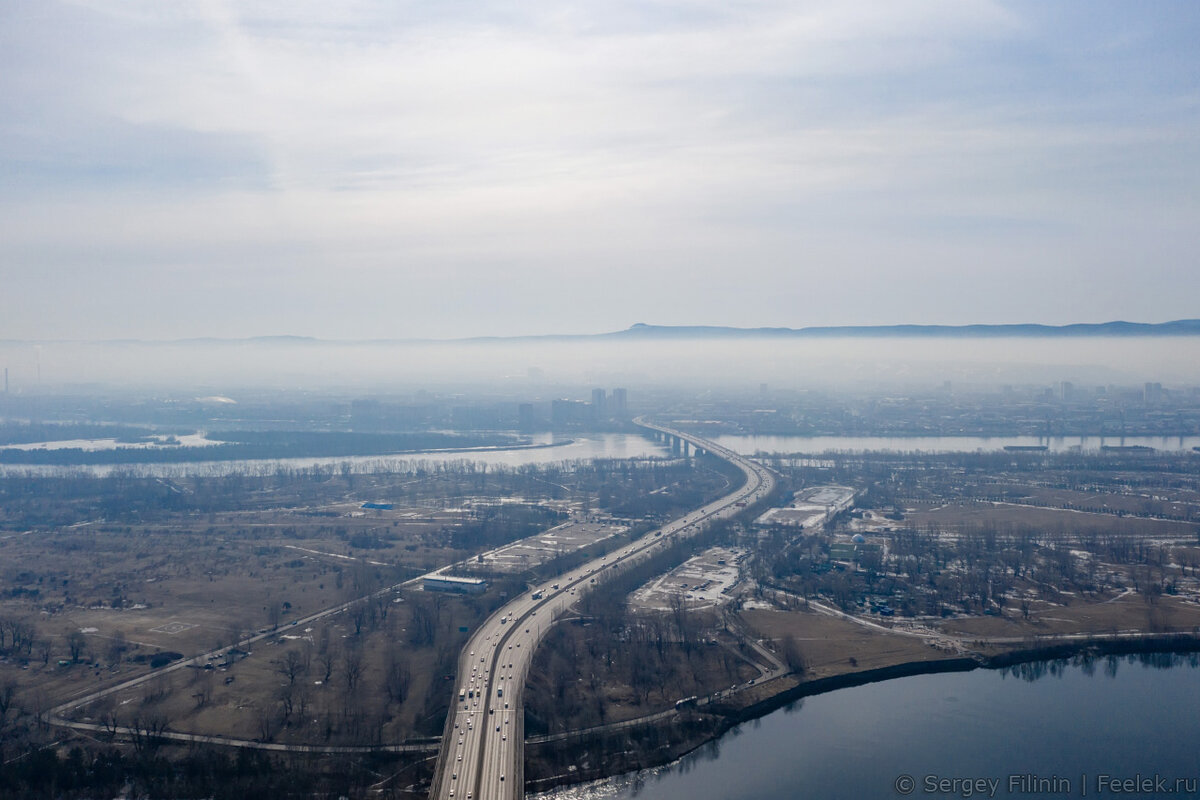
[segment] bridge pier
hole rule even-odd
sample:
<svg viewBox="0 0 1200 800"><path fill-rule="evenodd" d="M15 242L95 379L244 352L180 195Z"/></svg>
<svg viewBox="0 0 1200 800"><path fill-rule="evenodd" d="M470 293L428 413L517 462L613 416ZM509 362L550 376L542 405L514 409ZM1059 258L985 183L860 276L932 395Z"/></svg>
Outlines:
<svg viewBox="0 0 1200 800"><path fill-rule="evenodd" d="M694 456L707 455L710 451L692 443L678 435L649 428L649 434L653 441L663 444L672 454L681 455L686 458Z"/></svg>

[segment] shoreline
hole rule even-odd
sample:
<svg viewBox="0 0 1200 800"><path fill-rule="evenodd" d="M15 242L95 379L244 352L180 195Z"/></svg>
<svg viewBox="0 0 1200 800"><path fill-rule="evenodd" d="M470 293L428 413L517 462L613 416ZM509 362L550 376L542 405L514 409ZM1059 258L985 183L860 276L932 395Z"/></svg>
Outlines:
<svg viewBox="0 0 1200 800"><path fill-rule="evenodd" d="M900 678L984 669L999 670L1028 663L1053 661L1087 654L1100 657L1153 653L1183 654L1200 652L1200 636L1190 633L1170 633L1134 639L1105 637L1016 649L991 655L956 656L937 660L900 662L892 665L799 681L749 705L710 703L703 712L680 708L674 717L626 727L610 735L582 736L574 742L568 739L558 752L573 755L575 761L594 759L600 763L571 771L526 780L526 792L537 796L561 787L598 781L671 765L708 743L718 741L725 733L741 724L758 719L806 697ZM628 746L636 738L652 740L670 737L673 732L686 738L660 746L646 753ZM624 743L611 754L596 757L590 750L605 739ZM535 750L563 742L546 742L526 747ZM797 676L792 672L773 680L795 681Z"/></svg>
<svg viewBox="0 0 1200 800"><path fill-rule="evenodd" d="M510 446L487 446L476 448L452 448L437 450L402 451L378 454L326 456L285 456L265 458L235 458L199 460L120 462L97 462L66 464L8 463L0 459L0 477L50 478L83 473L103 478L115 470L129 471L136 477L187 477L200 474L202 470L237 464L236 470L202 474L206 476L213 474L227 475L250 469L262 472L264 467L273 467L277 469L306 469L318 466L334 466L366 463L370 465L389 460L403 460L418 461L423 457L437 458L461 453L463 461L470 461L473 455L484 456L497 453L514 453L563 447L577 443L578 437L550 443L533 443ZM294 461L306 462L298 467L288 463Z"/></svg>
<svg viewBox="0 0 1200 800"><path fill-rule="evenodd" d="M346 453L338 455L305 454L294 454L253 458L214 458L209 457L166 459L153 459L124 461L119 459L80 460L58 463L39 461L24 461L8 460L11 454L22 452L52 452L93 453L105 454L119 452L150 453L159 452L148 448L120 447L109 450L83 450L68 448L53 450L30 450L14 448L0 448L0 463L7 467L18 468L52 467L75 468L122 466L134 467L143 466L208 464L236 461L250 464L275 462L297 459L344 459L409 457L463 453L488 453L542 449L571 445L577 441L574 437L559 441L539 443L534 442L508 445L483 445L471 447L427 448L416 450L396 450L378 453ZM224 442L202 447L162 448L160 452L181 455L212 456L211 448L223 446Z"/></svg>

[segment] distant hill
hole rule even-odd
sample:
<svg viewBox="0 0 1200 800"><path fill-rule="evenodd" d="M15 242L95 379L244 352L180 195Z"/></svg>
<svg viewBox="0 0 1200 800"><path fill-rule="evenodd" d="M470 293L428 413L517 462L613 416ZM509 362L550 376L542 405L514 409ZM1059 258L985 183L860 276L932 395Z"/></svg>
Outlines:
<svg viewBox="0 0 1200 800"><path fill-rule="evenodd" d="M980 324L956 326L934 325L844 326L793 328L742 328L715 326L658 326L639 323L623 331L598 335L607 338L730 338L767 337L806 338L835 337L935 337L959 338L1026 337L1200 336L1200 318L1152 324L1117 321L1102 323L1087 323L1058 326L1035 324Z"/></svg>
<svg viewBox="0 0 1200 800"><path fill-rule="evenodd" d="M638 323L624 330L595 334L552 334L517 336L486 336L457 339L395 339L343 340L284 335L237 338L216 338L204 337L170 340L105 340L94 344L134 346L270 346L303 347L314 345L365 345L491 343L551 341L639 340L773 338L860 338L909 337L932 338L984 338L1017 337L1027 338L1200 336L1200 318L1158 323L1138 323L1122 321L1062 325L1022 324L831 326L796 328L774 327L743 328L724 326L673 326ZM0 345L67 343L68 340L41 341L0 340Z"/></svg>

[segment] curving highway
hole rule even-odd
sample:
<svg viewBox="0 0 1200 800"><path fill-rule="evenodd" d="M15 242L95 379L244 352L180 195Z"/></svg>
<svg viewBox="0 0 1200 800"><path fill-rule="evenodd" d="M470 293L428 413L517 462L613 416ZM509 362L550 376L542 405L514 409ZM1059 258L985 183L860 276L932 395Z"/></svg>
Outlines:
<svg viewBox="0 0 1200 800"><path fill-rule="evenodd" d="M459 659L454 701L446 722L431 798L514 800L523 797L523 727L522 698L525 680L535 647L557 617L575 603L581 593L612 576L615 567L638 561L668 542L695 534L704 523L733 516L744 507L767 497L774 488L774 478L766 468L704 439L638 419L639 426L678 437L739 467L747 478L742 487L640 538L618 550L584 564L523 593L490 616L470 638Z"/></svg>

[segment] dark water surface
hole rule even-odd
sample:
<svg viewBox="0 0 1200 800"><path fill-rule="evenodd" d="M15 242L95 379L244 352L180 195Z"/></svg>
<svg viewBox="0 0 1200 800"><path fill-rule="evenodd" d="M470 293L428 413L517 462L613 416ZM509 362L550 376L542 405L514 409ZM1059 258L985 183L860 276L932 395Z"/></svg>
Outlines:
<svg viewBox="0 0 1200 800"><path fill-rule="evenodd" d="M1023 666L1016 671L981 670L904 678L815 696L747 724L671 766L540 795L555 800L775 800L781 798L932 798L1163 797L1200 796L1200 673L1195 656L1104 656L1088 664L1051 662ZM1115 780L1141 780L1147 783L1115 785L1132 791L1113 791Z"/></svg>

